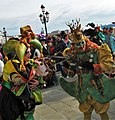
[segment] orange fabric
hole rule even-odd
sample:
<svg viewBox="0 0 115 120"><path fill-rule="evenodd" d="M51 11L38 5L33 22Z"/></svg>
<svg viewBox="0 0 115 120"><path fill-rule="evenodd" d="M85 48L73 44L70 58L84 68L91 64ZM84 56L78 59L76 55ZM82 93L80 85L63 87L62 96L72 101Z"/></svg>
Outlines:
<svg viewBox="0 0 115 120"><path fill-rule="evenodd" d="M94 69L94 73L97 74L101 74L102 72L100 66L100 64L93 64Z"/></svg>
<svg viewBox="0 0 115 120"><path fill-rule="evenodd" d="M86 47L87 50L94 48L92 49L98 49L99 47L96 43L92 42L89 40L86 41L87 45L87 49Z"/></svg>

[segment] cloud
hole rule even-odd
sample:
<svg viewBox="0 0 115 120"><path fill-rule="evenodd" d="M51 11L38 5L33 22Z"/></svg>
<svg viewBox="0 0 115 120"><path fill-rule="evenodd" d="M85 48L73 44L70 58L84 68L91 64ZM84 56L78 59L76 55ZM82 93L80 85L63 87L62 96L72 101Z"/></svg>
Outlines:
<svg viewBox="0 0 115 120"><path fill-rule="evenodd" d="M89 22L93 22L100 25L101 24L106 24L111 22L115 20L114 12L115 10L114 4L114 0L108 0L101 2L100 1L100 0L76 0L47 0L22 0L0 0L0 28L6 27L6 29L8 32L8 34L12 35L19 34L19 28L28 24L30 24L35 32L40 34L41 28L45 28L44 27L43 23L42 25L39 19L39 14L41 13L41 9L40 8L41 4L45 5L46 9L50 14L49 13L50 17L48 24L47 22L48 32L52 32L53 30L57 30L62 29L60 30L69 29L66 25L65 22L70 21L73 19L80 18L81 20L82 26L86 25Z"/></svg>

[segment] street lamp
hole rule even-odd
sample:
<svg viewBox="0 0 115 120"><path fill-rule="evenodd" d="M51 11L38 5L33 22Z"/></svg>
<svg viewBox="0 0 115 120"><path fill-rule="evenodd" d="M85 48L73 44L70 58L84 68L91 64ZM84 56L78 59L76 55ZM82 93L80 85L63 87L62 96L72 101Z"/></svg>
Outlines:
<svg viewBox="0 0 115 120"><path fill-rule="evenodd" d="M41 6L42 14L39 15L40 19L40 20L42 23L43 25L44 23L46 35L46 41L48 36L47 30L47 28L46 24L49 20L49 14L46 10L45 12L45 8L42 4Z"/></svg>
<svg viewBox="0 0 115 120"><path fill-rule="evenodd" d="M7 33L5 29L5 27L3 27L3 32L5 40L6 43L7 39L6 33Z"/></svg>

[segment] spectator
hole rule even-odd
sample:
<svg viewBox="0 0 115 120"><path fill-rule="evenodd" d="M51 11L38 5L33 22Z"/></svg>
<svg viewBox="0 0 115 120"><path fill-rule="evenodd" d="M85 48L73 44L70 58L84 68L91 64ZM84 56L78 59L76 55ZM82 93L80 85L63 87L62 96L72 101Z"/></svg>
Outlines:
<svg viewBox="0 0 115 120"><path fill-rule="evenodd" d="M52 41L50 41L46 44L48 45L48 49L49 53L48 51L49 55L54 55L54 49L55 49L53 44Z"/></svg>
<svg viewBox="0 0 115 120"><path fill-rule="evenodd" d="M60 34L57 34L57 40L54 51L55 53L55 55L60 56L62 56L62 52L66 49L64 48L67 48L66 44L62 39ZM58 63L59 64L56 65L57 71L61 71L62 76L66 76L65 75L62 65L60 64L57 62L60 62L64 59L60 58L56 58L56 63Z"/></svg>
<svg viewBox="0 0 115 120"><path fill-rule="evenodd" d="M105 39L106 39L104 35L100 29L100 26L96 26L98 27L95 27L95 30L96 34L95 32L96 36L94 37L95 39L95 43L97 43L99 45L103 44L104 42L105 44Z"/></svg>
<svg viewBox="0 0 115 120"><path fill-rule="evenodd" d="M66 44L69 49L71 46L71 40L69 38L68 34L66 34L64 40L64 41Z"/></svg>
<svg viewBox="0 0 115 120"><path fill-rule="evenodd" d="M63 40L60 34L55 35L58 37L56 38L57 40L55 47L55 51L54 49L55 53L61 52L62 53L66 47L67 47L65 42Z"/></svg>
<svg viewBox="0 0 115 120"><path fill-rule="evenodd" d="M43 55L46 56L49 54L48 51L48 47L46 43L46 39L45 38L41 38L43 39L40 39L40 41L43 47Z"/></svg>
<svg viewBox="0 0 115 120"><path fill-rule="evenodd" d="M108 37L108 44L111 50L114 57L115 59L115 36L113 34L113 28L111 27L109 28Z"/></svg>

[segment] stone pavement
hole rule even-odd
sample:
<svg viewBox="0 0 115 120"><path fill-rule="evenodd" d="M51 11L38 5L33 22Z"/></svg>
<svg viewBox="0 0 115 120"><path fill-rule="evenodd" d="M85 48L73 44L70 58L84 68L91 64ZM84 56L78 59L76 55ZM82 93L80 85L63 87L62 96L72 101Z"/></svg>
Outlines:
<svg viewBox="0 0 115 120"><path fill-rule="evenodd" d="M58 86L54 86L50 88L47 88L42 90L43 96L43 104L40 105L36 107L35 114L34 113L35 117L35 120L83 120L83 114L79 111L78 106L79 105L77 101L74 97L72 97L65 92L64 91L59 85ZM109 117L110 115L110 120L115 120L115 100L114 100L110 102L110 109L108 111ZM92 120L100 120L100 118L94 111L92 115Z"/></svg>

